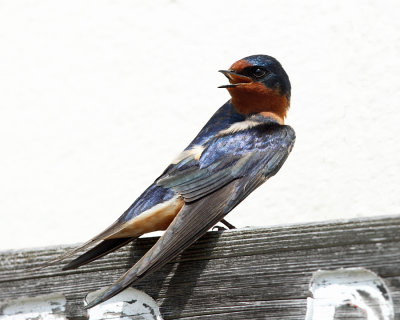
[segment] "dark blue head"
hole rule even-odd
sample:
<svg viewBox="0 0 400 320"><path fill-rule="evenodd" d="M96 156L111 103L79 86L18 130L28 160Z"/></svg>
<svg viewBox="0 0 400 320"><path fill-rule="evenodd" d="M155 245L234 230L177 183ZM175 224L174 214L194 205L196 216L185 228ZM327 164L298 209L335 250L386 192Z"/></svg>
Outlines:
<svg viewBox="0 0 400 320"><path fill-rule="evenodd" d="M243 75L248 76L254 80L254 81L263 83L267 87L271 89L275 89L279 90L280 94L285 95L290 100L291 89L291 85L287 74L279 62L279 61L272 57L267 55L253 55L240 60L232 65L230 69L232 69L239 73ZM241 70L235 70L237 66ZM242 61L246 63L240 62Z"/></svg>

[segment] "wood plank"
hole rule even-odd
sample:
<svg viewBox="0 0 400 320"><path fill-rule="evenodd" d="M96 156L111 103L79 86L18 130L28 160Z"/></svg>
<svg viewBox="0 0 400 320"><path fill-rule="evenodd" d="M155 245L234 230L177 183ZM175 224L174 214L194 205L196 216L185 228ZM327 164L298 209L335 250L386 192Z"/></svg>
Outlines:
<svg viewBox="0 0 400 320"><path fill-rule="evenodd" d="M305 319L307 299L310 295L309 284L313 273L319 269L329 270L338 268L363 267L373 271L385 281L394 302L396 319L400 318L400 216L361 219L261 228L250 228L217 232L209 232L175 260L138 284L136 288L144 291L157 301L164 319L296 319ZM146 252L158 238L144 238L100 260L74 271L60 272L61 263L32 273L33 268L73 247L65 246L0 252L0 300L54 293L63 293L67 300L66 312L68 317L78 319L88 316L83 309L83 299L87 293L108 285L115 280Z"/></svg>

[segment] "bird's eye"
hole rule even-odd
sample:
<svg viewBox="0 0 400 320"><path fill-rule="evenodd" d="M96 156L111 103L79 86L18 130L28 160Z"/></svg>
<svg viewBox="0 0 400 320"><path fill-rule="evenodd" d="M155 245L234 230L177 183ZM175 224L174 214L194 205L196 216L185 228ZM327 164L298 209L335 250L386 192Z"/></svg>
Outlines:
<svg viewBox="0 0 400 320"><path fill-rule="evenodd" d="M253 75L257 78L261 78L265 76L267 72L265 72L267 71L261 68L257 68L253 71Z"/></svg>

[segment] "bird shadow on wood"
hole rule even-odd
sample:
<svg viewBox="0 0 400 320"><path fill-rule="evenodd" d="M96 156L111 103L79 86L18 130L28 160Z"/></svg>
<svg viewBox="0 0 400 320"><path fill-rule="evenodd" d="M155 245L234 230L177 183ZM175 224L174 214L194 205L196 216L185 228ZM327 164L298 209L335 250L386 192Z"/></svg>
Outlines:
<svg viewBox="0 0 400 320"><path fill-rule="evenodd" d="M185 307L192 296L200 276L203 272L210 260L209 259L222 232L209 232L201 238L178 257L178 261L172 265L170 271L173 273L170 279L164 282L166 290L162 299L158 299L161 313L164 316L179 318L183 312L188 312Z"/></svg>
<svg viewBox="0 0 400 320"><path fill-rule="evenodd" d="M162 289L164 280L173 268L174 264L172 263L168 263L159 270L156 271L132 286L137 289L141 290L145 292L155 299L157 298L161 289ZM129 249L129 255L126 268L128 269L132 267L137 261L141 259L152 246L158 241L159 237L150 237L148 238L141 238L134 240Z"/></svg>
<svg viewBox="0 0 400 320"><path fill-rule="evenodd" d="M187 303L192 296L193 291L196 287L198 279L208 263L211 255L222 233L218 231L216 232L209 232L198 240L175 259L133 286L135 288L145 292L158 302L162 316L169 316L179 317L184 310ZM158 238L139 238L132 243L129 250L129 255L127 263L129 267L135 263L154 245Z"/></svg>

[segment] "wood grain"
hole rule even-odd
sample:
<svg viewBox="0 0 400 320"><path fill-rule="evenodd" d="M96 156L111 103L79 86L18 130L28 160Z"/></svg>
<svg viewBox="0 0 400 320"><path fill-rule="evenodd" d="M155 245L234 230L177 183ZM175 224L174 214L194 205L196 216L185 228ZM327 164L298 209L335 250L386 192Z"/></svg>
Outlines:
<svg viewBox="0 0 400 320"><path fill-rule="evenodd" d="M235 230L209 232L175 260L139 283L136 288L144 291L157 301L164 319L213 319L217 320L268 319L304 319L306 312L306 300L310 295L308 288L313 273L319 269L329 270L344 267L364 267L374 272L382 278L388 287L395 305L395 319L400 319L400 216L374 218L261 228L250 228ZM158 238L143 238L100 260L74 271L61 272L61 263L38 271L30 270L74 247L66 246L0 252L0 300L54 293L63 293L67 299L67 316L72 319L86 318L87 314L83 309L83 299L87 293L111 284L149 249ZM357 315L351 319L364 319Z"/></svg>

